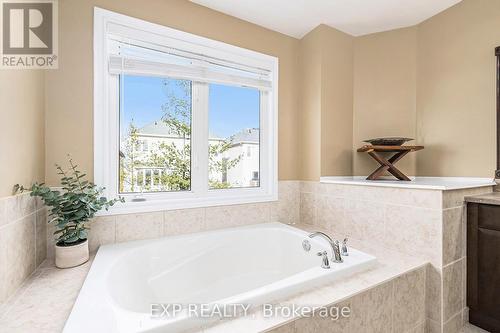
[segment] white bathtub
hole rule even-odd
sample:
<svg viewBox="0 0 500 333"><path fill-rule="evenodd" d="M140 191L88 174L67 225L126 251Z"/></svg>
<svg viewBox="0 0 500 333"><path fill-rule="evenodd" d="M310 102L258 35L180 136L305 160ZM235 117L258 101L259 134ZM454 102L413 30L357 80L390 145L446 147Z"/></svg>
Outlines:
<svg viewBox="0 0 500 333"><path fill-rule="evenodd" d="M220 306L227 304L250 304L255 307L274 300L284 299L315 286L354 274L375 264L375 257L350 248L350 253L341 264L331 263L331 269L320 268L321 258L315 254L322 249L331 252L327 242L319 238L309 239L312 246L311 251L305 252L302 247L302 241L308 237L308 232L279 223L268 223L151 240L138 241L102 246L97 254L64 329L64 333L91 332L177 332L205 325L211 320L187 315L187 310L167 318L152 318L152 303L157 311L158 304L216 304Z"/></svg>

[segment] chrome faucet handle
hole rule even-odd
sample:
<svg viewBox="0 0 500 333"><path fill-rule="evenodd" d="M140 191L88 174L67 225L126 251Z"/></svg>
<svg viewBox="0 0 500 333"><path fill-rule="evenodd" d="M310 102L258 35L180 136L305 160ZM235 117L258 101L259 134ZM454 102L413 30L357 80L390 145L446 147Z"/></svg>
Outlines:
<svg viewBox="0 0 500 333"><path fill-rule="evenodd" d="M332 247L333 249L333 254L332 258L333 262L338 263L342 263L343 261L342 256L341 258L340 244L338 240L336 240L333 245Z"/></svg>
<svg viewBox="0 0 500 333"><path fill-rule="evenodd" d="M309 252L311 248L311 245L309 241L307 240L303 240L302 245L302 246L304 250L304 251Z"/></svg>
<svg viewBox="0 0 500 333"><path fill-rule="evenodd" d="M321 256L322 258L321 268L326 269L330 269L329 261L327 251L317 252L317 256Z"/></svg>
<svg viewBox="0 0 500 333"><path fill-rule="evenodd" d="M341 255L343 256L347 256L349 255L347 245L348 238L345 238L342 243L341 251Z"/></svg>

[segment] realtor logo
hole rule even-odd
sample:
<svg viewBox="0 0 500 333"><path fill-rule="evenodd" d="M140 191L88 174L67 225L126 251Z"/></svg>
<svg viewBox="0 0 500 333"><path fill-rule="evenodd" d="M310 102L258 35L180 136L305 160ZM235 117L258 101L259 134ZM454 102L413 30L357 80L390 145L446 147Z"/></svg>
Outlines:
<svg viewBox="0 0 500 333"><path fill-rule="evenodd" d="M43 0L35 1L3 0L1 8L2 28L1 39L2 53L1 68L17 68L21 69L38 68L46 69L57 68L57 1Z"/></svg>

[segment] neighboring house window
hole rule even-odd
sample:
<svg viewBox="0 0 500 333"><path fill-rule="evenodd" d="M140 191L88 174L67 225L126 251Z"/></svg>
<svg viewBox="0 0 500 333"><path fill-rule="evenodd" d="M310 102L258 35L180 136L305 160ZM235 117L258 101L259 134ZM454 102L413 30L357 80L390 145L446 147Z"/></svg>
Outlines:
<svg viewBox="0 0 500 333"><path fill-rule="evenodd" d="M273 57L179 31L97 8L94 13L94 85L95 181L106 188L106 195L112 197L121 196L126 199L126 204L114 206L112 210L119 213L277 200L277 76L278 60Z"/></svg>

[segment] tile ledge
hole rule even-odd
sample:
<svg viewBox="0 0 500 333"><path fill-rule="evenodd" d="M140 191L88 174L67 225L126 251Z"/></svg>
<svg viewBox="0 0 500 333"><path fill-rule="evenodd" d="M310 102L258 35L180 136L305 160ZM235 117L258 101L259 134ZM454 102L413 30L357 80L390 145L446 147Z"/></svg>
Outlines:
<svg viewBox="0 0 500 333"><path fill-rule="evenodd" d="M440 191L456 190L494 186L497 184L492 179L488 178L460 177L411 177L411 182L405 181L394 180L394 178L384 178L380 180L368 180L363 176L329 176L329 177L320 177L320 183L329 184L356 185L364 186L383 187L414 189L441 190Z"/></svg>

